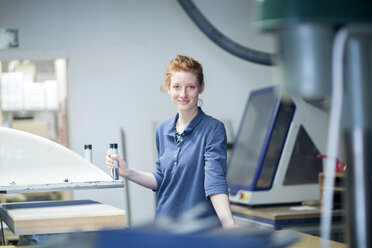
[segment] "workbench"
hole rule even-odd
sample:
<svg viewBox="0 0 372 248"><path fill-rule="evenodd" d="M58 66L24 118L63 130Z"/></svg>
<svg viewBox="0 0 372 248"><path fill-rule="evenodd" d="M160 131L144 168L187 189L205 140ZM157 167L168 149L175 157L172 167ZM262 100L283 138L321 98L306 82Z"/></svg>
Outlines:
<svg viewBox="0 0 372 248"><path fill-rule="evenodd" d="M320 236L320 226L321 206L319 205L306 206L296 205L269 206L265 207L251 207L235 204L231 204L231 208L234 218L239 226L253 226L256 228L263 229L280 230L287 229L312 235ZM331 239L340 242L344 242L344 231L343 222L344 210L334 210L333 213Z"/></svg>
<svg viewBox="0 0 372 248"><path fill-rule="evenodd" d="M311 235L303 233L296 232L296 234L300 236L300 241L295 243L295 244L289 246L286 248L316 248L321 247L321 238ZM346 248L348 247L347 244L333 241L330 241L329 246L330 244L330 248ZM281 230L277 232L286 232L286 230Z"/></svg>
<svg viewBox="0 0 372 248"><path fill-rule="evenodd" d="M60 233L69 233L79 231L93 231L105 229L121 229L125 227L125 211L102 203L90 200L75 200L71 201L54 201L32 202L16 203L2 204L0 209L3 220L13 233L17 235L51 234Z"/></svg>

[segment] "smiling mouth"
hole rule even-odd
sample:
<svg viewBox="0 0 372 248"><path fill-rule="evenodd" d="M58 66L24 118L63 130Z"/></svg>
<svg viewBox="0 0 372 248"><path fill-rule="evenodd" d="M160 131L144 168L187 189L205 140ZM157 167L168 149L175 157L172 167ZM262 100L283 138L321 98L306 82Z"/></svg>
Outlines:
<svg viewBox="0 0 372 248"><path fill-rule="evenodd" d="M189 100L179 100L179 103L185 104L189 102Z"/></svg>

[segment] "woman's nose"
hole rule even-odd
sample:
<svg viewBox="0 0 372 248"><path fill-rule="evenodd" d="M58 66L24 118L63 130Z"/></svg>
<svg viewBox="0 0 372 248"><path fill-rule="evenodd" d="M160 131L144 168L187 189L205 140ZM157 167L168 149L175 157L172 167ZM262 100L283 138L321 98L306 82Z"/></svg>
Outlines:
<svg viewBox="0 0 372 248"><path fill-rule="evenodd" d="M181 91L181 95L182 97L186 96L186 88L182 88Z"/></svg>

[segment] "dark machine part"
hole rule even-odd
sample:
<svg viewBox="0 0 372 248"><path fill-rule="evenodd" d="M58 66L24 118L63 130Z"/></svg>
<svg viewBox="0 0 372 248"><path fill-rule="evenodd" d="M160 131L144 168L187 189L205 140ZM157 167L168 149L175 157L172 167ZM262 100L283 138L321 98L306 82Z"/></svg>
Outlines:
<svg viewBox="0 0 372 248"><path fill-rule="evenodd" d="M372 203L371 199L372 189L372 182L371 156L372 152L371 147L372 133L360 130L351 130L346 133L346 139L348 143L347 154L349 163L347 177L347 217L348 225L347 229L349 247L362 247L364 248L371 247L372 242L371 233L372 218L371 213ZM353 165L353 169L349 168Z"/></svg>
<svg viewBox="0 0 372 248"><path fill-rule="evenodd" d="M317 100L322 100L331 93L331 58L333 31L331 25L324 25L304 23L305 24L294 25L281 31L278 36L279 42L279 55L278 62L280 78L279 78L281 86L284 87L284 91L292 95L301 96L306 99Z"/></svg>
<svg viewBox="0 0 372 248"><path fill-rule="evenodd" d="M254 50L243 46L233 41L227 37L215 28L203 15L191 0L178 0L178 1L185 11L193 21L206 36L210 38L213 42L228 52L238 57L251 62L269 66L274 64L274 55L267 53Z"/></svg>
<svg viewBox="0 0 372 248"><path fill-rule="evenodd" d="M311 1L291 0L266 0L264 1L256 1L257 20L256 27L262 31L276 32L279 38L278 45L278 63L280 75L280 83L285 92L311 100L318 100L326 98L331 94L331 70L332 46L334 35L338 28L347 24L355 24L372 23L372 1L364 0L315 0Z"/></svg>
<svg viewBox="0 0 372 248"><path fill-rule="evenodd" d="M345 95L343 121L342 121L347 143L346 147L348 160L347 179L347 192L348 230L350 247L372 247L372 238L370 234L372 229L372 218L371 214L372 204L372 117L371 109L372 103L372 75L371 71L372 65L372 33L368 36L350 37L346 46L345 71Z"/></svg>
<svg viewBox="0 0 372 248"><path fill-rule="evenodd" d="M282 88L291 95L295 95L310 99L316 100L329 97L331 93L332 71L332 50L335 34L339 28L352 25L372 27L372 1L362 0L355 1L349 0L336 1L332 0L316 0L312 1L290 0L266 0L264 1L256 1L258 16L257 27L262 31L277 32L279 39L279 46L278 63L281 76L280 81ZM347 211L349 247L372 247L371 232L372 218L371 214L372 204L372 163L371 159L372 149L372 113L370 109L372 89L372 75L370 70L372 63L372 39L365 37L356 37L351 35L346 43L344 71L344 95L343 116L341 127L346 136L347 164L347 178L348 190Z"/></svg>

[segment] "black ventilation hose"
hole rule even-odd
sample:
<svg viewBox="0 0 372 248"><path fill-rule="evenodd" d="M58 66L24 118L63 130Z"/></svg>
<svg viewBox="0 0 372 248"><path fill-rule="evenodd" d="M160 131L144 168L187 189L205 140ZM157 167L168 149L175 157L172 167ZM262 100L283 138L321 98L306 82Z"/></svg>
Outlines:
<svg viewBox="0 0 372 248"><path fill-rule="evenodd" d="M232 54L243 59L251 62L269 66L274 65L274 57L275 55L268 53L257 51L243 46L235 42L224 35L211 24L203 15L191 0L177 0L185 11L202 32L208 37L215 43L223 49Z"/></svg>

